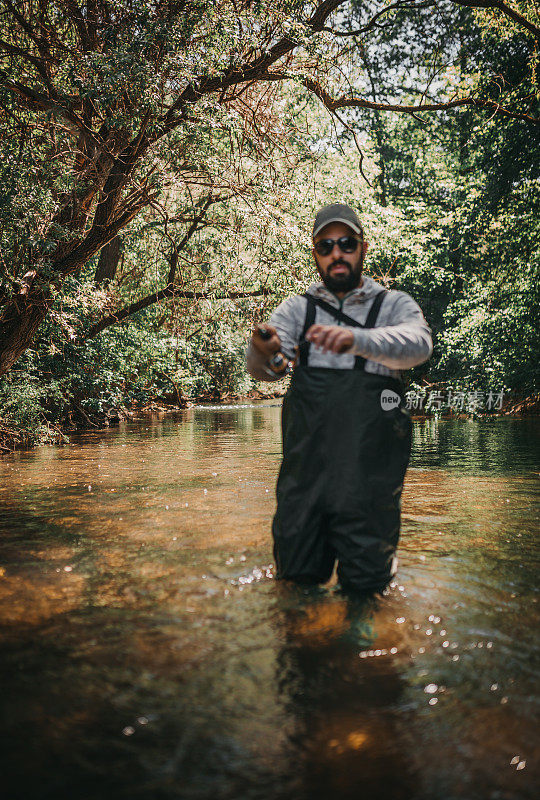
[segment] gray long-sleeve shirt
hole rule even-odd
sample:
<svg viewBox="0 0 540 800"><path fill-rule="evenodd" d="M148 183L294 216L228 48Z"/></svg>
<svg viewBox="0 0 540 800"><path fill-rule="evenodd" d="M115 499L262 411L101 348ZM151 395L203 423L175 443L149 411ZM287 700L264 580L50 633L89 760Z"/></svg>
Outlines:
<svg viewBox="0 0 540 800"><path fill-rule="evenodd" d="M330 352L324 353L312 344L310 348L308 366L344 369L353 369L355 356L363 356L367 361L365 368L368 372L399 378L401 370L410 368L424 362L430 357L432 350L431 332L417 303L405 292L391 290L386 294L380 309L375 329L350 328L354 338L354 344L346 353L336 354ZM289 358L294 358L305 321L307 301L303 296L293 296L282 302L271 315L270 324L275 327L281 342L282 352ZM362 285L349 293L341 301L321 283L312 284L307 291L312 295L326 301L360 323L364 324L375 295L384 288L370 277L364 275ZM246 356L248 372L257 379L266 381L277 380L280 376L273 377L265 367L264 357L250 344ZM340 324L331 314L320 307L316 307L316 323L326 325Z"/></svg>

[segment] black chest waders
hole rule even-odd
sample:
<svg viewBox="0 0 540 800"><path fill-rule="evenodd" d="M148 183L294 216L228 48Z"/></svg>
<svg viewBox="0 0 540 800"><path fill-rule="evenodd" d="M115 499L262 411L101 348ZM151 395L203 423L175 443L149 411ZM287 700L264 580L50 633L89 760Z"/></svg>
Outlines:
<svg viewBox="0 0 540 800"><path fill-rule="evenodd" d="M284 401L282 414L283 458L277 484L277 508L273 523L274 553L278 578L304 583L322 583L329 580L337 558L339 582L343 588L362 592L382 590L389 582L396 570L395 553L399 538L401 494L411 446L411 420L403 405L403 388L400 380L365 372L365 359L357 357L352 370L308 367L309 342L300 345L299 361ZM380 292L374 300L364 326L331 306L309 295L302 339L315 320L316 305L320 305L349 327L374 327L385 292Z"/></svg>

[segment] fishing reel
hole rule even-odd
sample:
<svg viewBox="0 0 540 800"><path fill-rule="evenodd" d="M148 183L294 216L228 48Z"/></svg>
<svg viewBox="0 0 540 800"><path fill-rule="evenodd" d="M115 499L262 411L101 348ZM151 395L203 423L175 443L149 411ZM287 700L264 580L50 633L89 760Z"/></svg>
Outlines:
<svg viewBox="0 0 540 800"><path fill-rule="evenodd" d="M280 352L276 352L267 362L267 365L273 374L283 377L291 372L295 364ZM265 341L269 340L272 336L272 333L265 328L258 326L257 331L258 336Z"/></svg>

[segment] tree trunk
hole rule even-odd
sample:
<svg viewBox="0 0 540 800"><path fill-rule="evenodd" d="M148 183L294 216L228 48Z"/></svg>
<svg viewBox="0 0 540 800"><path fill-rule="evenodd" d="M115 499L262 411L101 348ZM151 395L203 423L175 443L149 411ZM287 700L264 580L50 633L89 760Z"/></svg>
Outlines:
<svg viewBox="0 0 540 800"><path fill-rule="evenodd" d="M0 320L0 377L5 374L32 343L39 327L47 315L52 302L50 295L42 290L31 290L25 295L18 295L4 306Z"/></svg>
<svg viewBox="0 0 540 800"><path fill-rule="evenodd" d="M96 284L102 284L110 281L114 279L120 258L121 252L121 238L117 235L107 244L101 249L99 259L94 278Z"/></svg>

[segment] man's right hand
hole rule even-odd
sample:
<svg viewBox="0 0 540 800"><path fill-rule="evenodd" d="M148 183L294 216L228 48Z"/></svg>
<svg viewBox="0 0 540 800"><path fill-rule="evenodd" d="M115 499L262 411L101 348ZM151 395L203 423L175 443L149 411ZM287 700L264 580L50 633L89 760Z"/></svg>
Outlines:
<svg viewBox="0 0 540 800"><path fill-rule="evenodd" d="M267 360L281 350L281 343L275 328L267 324L263 324L255 328L252 335L251 342L254 348ZM270 334L270 338L264 338L260 335L259 328L265 330Z"/></svg>

